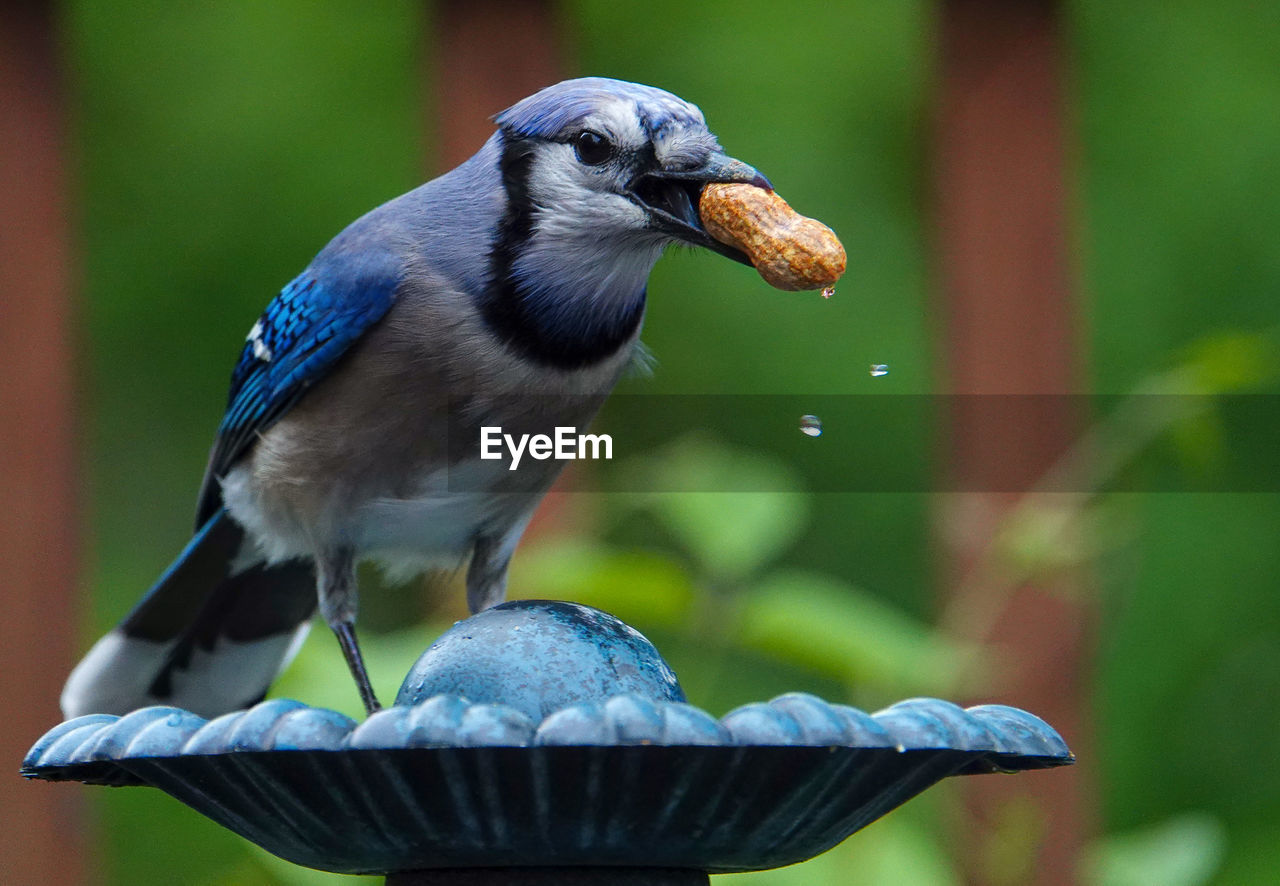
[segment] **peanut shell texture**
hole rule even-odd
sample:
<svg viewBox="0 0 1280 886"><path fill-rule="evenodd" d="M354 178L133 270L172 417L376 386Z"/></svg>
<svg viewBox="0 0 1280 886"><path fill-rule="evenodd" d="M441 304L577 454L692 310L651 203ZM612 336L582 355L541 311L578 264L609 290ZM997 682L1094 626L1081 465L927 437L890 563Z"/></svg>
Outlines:
<svg viewBox="0 0 1280 886"><path fill-rule="evenodd" d="M765 281L776 288L789 291L818 290L833 286L846 270L846 253L835 233L825 224L795 212L784 199L772 191L751 184L713 183L703 187L699 203L699 215L707 232L718 241L744 252Z"/></svg>

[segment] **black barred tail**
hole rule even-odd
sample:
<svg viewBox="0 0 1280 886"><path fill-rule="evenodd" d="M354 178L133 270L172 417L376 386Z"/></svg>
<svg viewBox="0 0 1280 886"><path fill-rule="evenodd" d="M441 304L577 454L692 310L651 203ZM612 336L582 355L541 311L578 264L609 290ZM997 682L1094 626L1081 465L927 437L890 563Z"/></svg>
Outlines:
<svg viewBox="0 0 1280 886"><path fill-rule="evenodd" d="M202 526L188 546L130 614L118 626L98 641L68 677L60 700L66 718L93 713L123 714L147 705L172 705L208 717L256 704L305 637L316 603L314 572L310 562L290 561L270 566L252 555L241 528L220 509Z"/></svg>

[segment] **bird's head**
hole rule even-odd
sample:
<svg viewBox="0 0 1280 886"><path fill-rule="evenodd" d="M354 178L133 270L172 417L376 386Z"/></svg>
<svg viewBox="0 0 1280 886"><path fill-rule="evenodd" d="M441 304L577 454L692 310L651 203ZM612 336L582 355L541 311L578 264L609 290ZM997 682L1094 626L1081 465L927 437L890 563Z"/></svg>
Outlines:
<svg viewBox="0 0 1280 886"><path fill-rule="evenodd" d="M528 211L517 234L548 233L561 239L619 241L648 252L677 241L705 247L748 264L744 254L709 237L698 218L697 206L701 188L708 182L746 182L769 188L769 182L754 168L723 153L698 107L658 88L595 77L564 81L528 97L495 117L503 135L503 176L511 201Z"/></svg>
<svg viewBox="0 0 1280 886"><path fill-rule="evenodd" d="M604 78L584 78L561 82L524 99L495 117L499 130L483 153L500 177L505 209L491 242L484 309L486 320L504 339L538 361L565 367L584 366L613 353L635 337L643 314L647 277L666 246L678 242L701 246L748 264L746 255L709 237L696 211L702 187L709 182L746 182L769 188L769 182L753 168L724 154L697 107L661 89Z"/></svg>

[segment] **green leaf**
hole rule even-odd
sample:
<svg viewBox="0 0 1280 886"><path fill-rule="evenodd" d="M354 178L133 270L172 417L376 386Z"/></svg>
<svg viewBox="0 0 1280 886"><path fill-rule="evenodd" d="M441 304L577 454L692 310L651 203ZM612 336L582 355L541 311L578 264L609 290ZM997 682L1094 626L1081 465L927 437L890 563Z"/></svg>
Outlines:
<svg viewBox="0 0 1280 886"><path fill-rule="evenodd" d="M671 558L655 552L615 550L606 546L574 541L555 541L532 545L513 560L509 590L512 597L572 600L603 609L628 622L674 626L686 622L696 591L685 569Z"/></svg>
<svg viewBox="0 0 1280 886"><path fill-rule="evenodd" d="M889 694L912 693L944 695L955 689L957 676L976 654L858 588L827 576L791 571L772 574L754 586L741 600L739 633L742 644L839 679L852 687L870 686Z"/></svg>
<svg viewBox="0 0 1280 886"><path fill-rule="evenodd" d="M1222 394L1246 391L1275 381L1280 375L1280 349L1272 336L1262 333L1230 330L1213 332L1198 339L1185 350L1184 366L1205 393Z"/></svg>
<svg viewBox="0 0 1280 886"><path fill-rule="evenodd" d="M647 487L662 491L649 495L645 502L713 582L734 583L743 581L773 560L797 538L806 523L809 501L796 478L783 464L755 453L732 449L693 435L674 444L660 456L644 464L640 472L648 477Z"/></svg>
<svg viewBox="0 0 1280 886"><path fill-rule="evenodd" d="M1205 813L1193 812L1168 819L1150 828L1100 839L1091 847L1087 855L1088 882L1094 886L1147 886L1154 883L1163 886L1200 886L1210 881L1221 866L1226 853L1226 828L1218 819Z"/></svg>
<svg viewBox="0 0 1280 886"><path fill-rule="evenodd" d="M774 870L712 878L714 886L844 886L854 882L860 886L959 886L961 881L955 872L944 848L931 829L919 825L901 813L884 818L830 850L807 862Z"/></svg>

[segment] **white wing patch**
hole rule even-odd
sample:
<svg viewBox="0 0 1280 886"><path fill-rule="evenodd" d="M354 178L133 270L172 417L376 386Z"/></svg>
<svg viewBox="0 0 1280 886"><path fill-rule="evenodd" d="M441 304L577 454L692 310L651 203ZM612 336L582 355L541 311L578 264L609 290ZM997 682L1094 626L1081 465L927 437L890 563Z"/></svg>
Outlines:
<svg viewBox="0 0 1280 886"><path fill-rule="evenodd" d="M265 362L270 362L273 357L272 350L262 341L263 327L260 320L253 325L245 340L253 344L253 353L256 358Z"/></svg>

